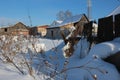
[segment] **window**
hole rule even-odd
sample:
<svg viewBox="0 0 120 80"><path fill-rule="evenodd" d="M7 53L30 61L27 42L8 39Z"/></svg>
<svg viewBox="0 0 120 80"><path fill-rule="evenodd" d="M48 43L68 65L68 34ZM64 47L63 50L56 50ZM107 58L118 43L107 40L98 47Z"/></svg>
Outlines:
<svg viewBox="0 0 120 80"><path fill-rule="evenodd" d="M7 32L7 28L5 28L4 31Z"/></svg>

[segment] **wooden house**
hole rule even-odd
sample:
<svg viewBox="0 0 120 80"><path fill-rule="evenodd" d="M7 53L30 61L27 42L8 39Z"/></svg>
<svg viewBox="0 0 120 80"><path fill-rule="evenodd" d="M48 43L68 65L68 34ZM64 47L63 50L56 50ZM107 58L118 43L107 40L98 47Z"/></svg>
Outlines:
<svg viewBox="0 0 120 80"><path fill-rule="evenodd" d="M78 14L80 15L76 15L66 19L60 24L60 26L62 30L66 29L70 29L73 25L77 30L76 32L78 32L80 34L82 34L83 28L85 23L88 23L89 21L85 14Z"/></svg>
<svg viewBox="0 0 120 80"><path fill-rule="evenodd" d="M40 34L42 35L40 36L45 36L47 32L47 30L46 30L48 27L48 25L41 25L43 26L38 26L37 29L37 33Z"/></svg>
<svg viewBox="0 0 120 80"><path fill-rule="evenodd" d="M78 14L80 15L76 15L68 18L63 21L60 22L62 23L58 23L54 25L50 25L48 29L47 27L47 35L46 36L50 38L50 37L53 38L53 37L56 38L62 38L61 33L60 34L61 30L63 32L65 36L68 36L70 32L70 28L74 26L76 29L76 31L74 35L75 36L79 34L82 34L83 28L85 23L88 23L89 21L85 14ZM55 20L54 23L56 23Z"/></svg>
<svg viewBox="0 0 120 80"><path fill-rule="evenodd" d="M20 22L18 22L18 23L12 26L3 28L0 29L0 34L3 35L26 35L24 36L29 35L29 27L28 27L22 23Z"/></svg>
<svg viewBox="0 0 120 80"><path fill-rule="evenodd" d="M46 38L57 39L58 39L62 38L60 34L60 27L57 25L59 25L63 22L61 21L53 21L51 25L49 25L49 28L48 26L47 31Z"/></svg>
<svg viewBox="0 0 120 80"><path fill-rule="evenodd" d="M38 26L30 28L30 35L36 36L35 35L45 36L47 32L46 28L48 28L48 25L41 25L43 26Z"/></svg>
<svg viewBox="0 0 120 80"><path fill-rule="evenodd" d="M48 27L47 30L46 38L55 39L60 39L61 38L60 31L60 27Z"/></svg>
<svg viewBox="0 0 120 80"><path fill-rule="evenodd" d="M31 30L29 31L31 36L32 34L33 36L37 35L37 27L32 27L28 30Z"/></svg>

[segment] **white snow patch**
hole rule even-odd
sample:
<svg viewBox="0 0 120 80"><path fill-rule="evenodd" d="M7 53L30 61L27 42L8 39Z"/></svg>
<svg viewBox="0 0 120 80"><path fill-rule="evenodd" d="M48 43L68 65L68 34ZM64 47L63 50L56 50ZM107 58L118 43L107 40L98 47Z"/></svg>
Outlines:
<svg viewBox="0 0 120 80"><path fill-rule="evenodd" d="M37 47L42 46L39 44L43 44L42 47L44 48L45 45L46 56L50 57L50 54L53 57L58 57L51 60L49 58L49 60L53 66L55 62L55 65L58 64L57 66L59 67L58 69L59 71L63 69L65 60L68 60L68 64L66 68L68 68L82 66L84 65L85 66L81 68L77 68L66 71L65 74L67 75L67 79L70 80L83 80L87 79L89 80L93 80L92 76L90 75L92 74L97 76L97 80L120 80L120 75L116 69L114 65L107 63L100 59L103 58L104 58L120 50L120 38L117 38L112 41L100 43L101 44L97 44L91 48L90 52L88 54L88 46L89 44L86 39L84 39L80 40L80 41L75 48L75 51L73 56L69 58L65 59L62 54L62 47L65 45L61 44L62 42L63 44L63 40L57 40L41 39L39 38L36 43L38 43ZM33 80L33 78L31 76L27 75L23 75L19 74L17 70L16 70L10 66L5 64L2 64L0 61L0 80ZM44 79L48 77L43 74L41 74L37 80L46 80ZM63 48L63 50L65 50L69 49L70 42ZM27 43L27 41L24 42L29 45L27 46L30 47L32 43ZM90 69L86 67L88 67L97 68L95 69ZM57 51L52 50L53 48L57 48ZM83 57L81 60L80 56L82 53ZM98 67L101 71L97 70ZM91 73L89 73L90 70ZM87 71L88 69L89 71ZM39 48L38 49L39 51Z"/></svg>
<svg viewBox="0 0 120 80"><path fill-rule="evenodd" d="M70 42L68 42L63 48L63 54L65 58L69 58L66 53L67 50L70 49Z"/></svg>
<svg viewBox="0 0 120 80"><path fill-rule="evenodd" d="M92 48L91 49L89 53L91 55L96 55L100 57L101 58L105 58L111 55L112 54L116 53L116 52L120 51L120 43L119 42L109 41L110 42L105 42L98 44L97 44Z"/></svg>
<svg viewBox="0 0 120 80"><path fill-rule="evenodd" d="M46 47L44 43L35 43L35 45L34 45L37 52L38 53L44 51L46 51Z"/></svg>

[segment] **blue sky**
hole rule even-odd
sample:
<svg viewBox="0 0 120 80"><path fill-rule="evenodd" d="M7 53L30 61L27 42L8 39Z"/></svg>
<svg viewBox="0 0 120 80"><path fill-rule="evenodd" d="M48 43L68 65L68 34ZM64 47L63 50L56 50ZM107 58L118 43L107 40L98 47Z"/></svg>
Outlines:
<svg viewBox="0 0 120 80"><path fill-rule="evenodd" d="M0 26L5 25L12 24L16 22L20 21L27 25L30 25L30 22L28 17L28 13L30 13L31 18L33 27L34 26L38 25L42 25L51 24L55 19L56 21L56 14L60 11L64 11L68 10L72 12L73 16L74 15L85 13L87 16L87 0L0 0ZM91 0L92 2L92 14L91 12L92 18L93 20L97 20L99 18L107 16L110 13L118 6L120 5L120 1L118 0Z"/></svg>

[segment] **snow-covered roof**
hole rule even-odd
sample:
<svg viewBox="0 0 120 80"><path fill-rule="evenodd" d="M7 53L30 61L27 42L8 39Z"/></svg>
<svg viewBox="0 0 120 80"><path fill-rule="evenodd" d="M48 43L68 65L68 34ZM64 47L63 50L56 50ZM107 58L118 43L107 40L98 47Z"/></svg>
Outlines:
<svg viewBox="0 0 120 80"><path fill-rule="evenodd" d="M120 6L119 6L114 10L113 9L113 13L112 11L108 16L120 14Z"/></svg>
<svg viewBox="0 0 120 80"><path fill-rule="evenodd" d="M62 26L70 23L74 23L79 21L82 17L83 16L85 15L81 14L78 14L80 15L76 15L68 18L63 21L59 26Z"/></svg>
<svg viewBox="0 0 120 80"><path fill-rule="evenodd" d="M53 21L51 25L48 27L56 27L64 21L60 21L56 20L58 21Z"/></svg>
<svg viewBox="0 0 120 80"><path fill-rule="evenodd" d="M81 14L77 15L67 18L63 21L55 21L49 26L52 27L58 27L72 23L74 23L80 21L80 20L84 15L85 14Z"/></svg>

